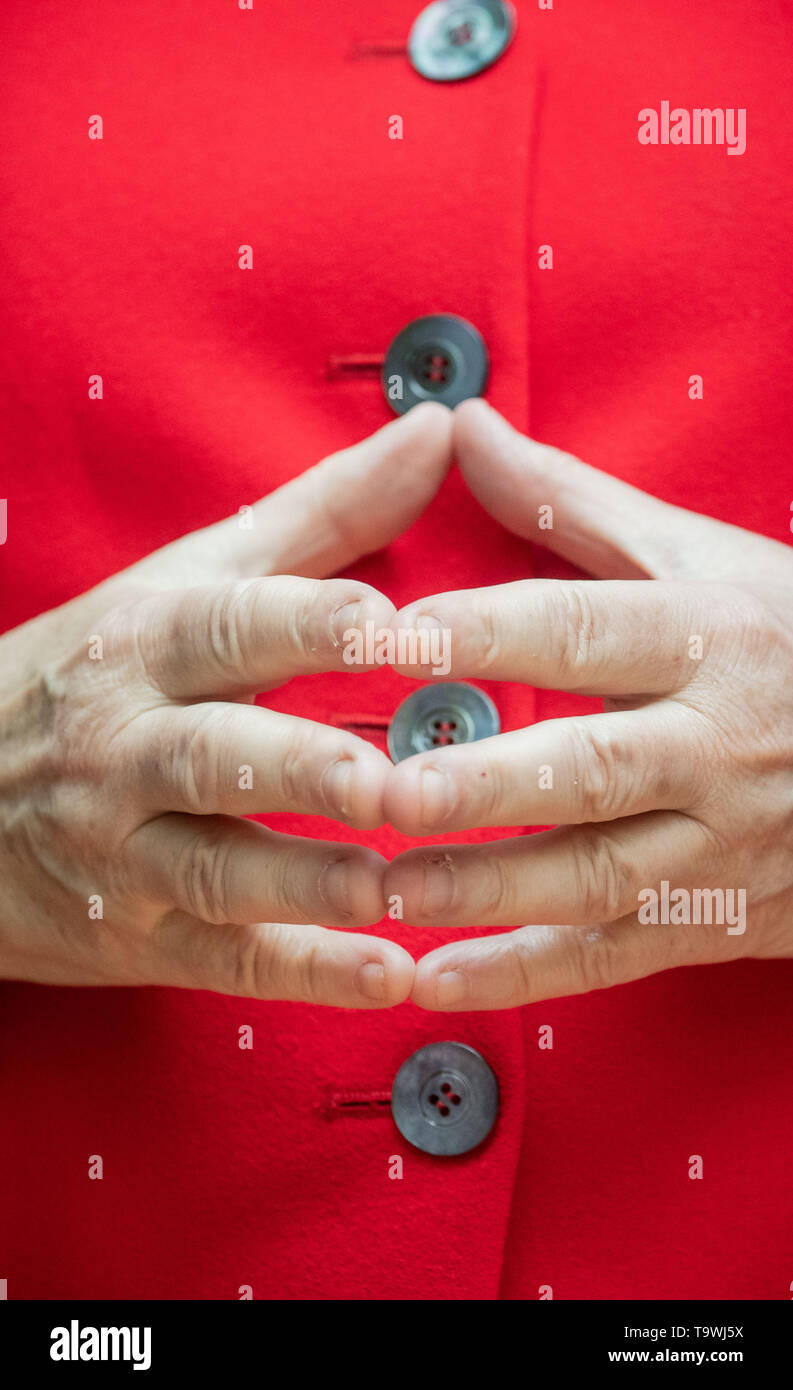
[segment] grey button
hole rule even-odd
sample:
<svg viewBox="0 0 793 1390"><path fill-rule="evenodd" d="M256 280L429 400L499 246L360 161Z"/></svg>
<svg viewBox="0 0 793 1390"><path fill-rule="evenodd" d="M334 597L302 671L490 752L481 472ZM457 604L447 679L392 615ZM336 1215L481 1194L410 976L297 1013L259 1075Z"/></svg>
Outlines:
<svg viewBox="0 0 793 1390"><path fill-rule="evenodd" d="M501 0L436 0L419 13L408 39L408 54L413 67L423 76L438 82L455 81L471 77L492 65L508 47L516 28L516 14L512 5Z"/></svg>
<svg viewBox="0 0 793 1390"><path fill-rule="evenodd" d="M492 1070L481 1054L469 1046L458 1042L446 1041L422 1047L404 1062L394 1080L392 1091L392 1115L401 1134L414 1146L427 1153L446 1156L466 1153L480 1143L491 1132L498 1110L498 1083Z"/></svg>
<svg viewBox="0 0 793 1390"><path fill-rule="evenodd" d="M474 686L460 682L441 682L419 688L398 706L387 732L387 745L392 762L397 763L415 754L453 744L466 743L499 734L500 721L497 709L490 697Z"/></svg>
<svg viewBox="0 0 793 1390"><path fill-rule="evenodd" d="M470 397L481 395L487 381L489 362L484 340L476 328L463 318L454 315L438 314L414 319L395 337L387 351L383 368L383 388L388 402L397 414L403 414L420 401L437 400L451 407Z"/></svg>

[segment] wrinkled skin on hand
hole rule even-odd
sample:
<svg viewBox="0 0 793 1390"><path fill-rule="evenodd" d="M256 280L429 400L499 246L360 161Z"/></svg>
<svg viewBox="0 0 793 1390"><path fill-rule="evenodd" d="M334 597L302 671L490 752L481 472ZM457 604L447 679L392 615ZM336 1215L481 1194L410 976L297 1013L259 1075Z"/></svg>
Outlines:
<svg viewBox="0 0 793 1390"><path fill-rule="evenodd" d="M560 452L524 438L482 401L467 401L455 410L455 454L467 483L484 508L514 532L545 544L599 579L575 581L534 580L428 597L398 613L394 623L411 628L430 618L451 630L452 679L512 680L604 698L604 713L552 720L476 743L433 750L400 763L389 776L385 815L402 832L429 837L476 826L557 825L555 830L486 844L411 850L389 865L385 891L401 894L408 922L460 927L462 939L421 958L412 996L425 1009L502 1008L621 983L678 965L793 955L793 552L777 542L663 503ZM745 931L713 921L648 922L646 889L660 893L663 880L673 889L745 891ZM516 930L466 943L464 927L520 924ZM538 530L538 511L553 507L553 530ZM408 675L431 681L431 668L403 667Z"/></svg>
<svg viewBox="0 0 793 1390"><path fill-rule="evenodd" d="M237 516L176 542L68 604L0 638L0 976L60 984L161 984L355 1007L383 1007L407 997L415 968L409 953L374 936L339 930L374 923L382 917L383 858L365 847L278 834L241 816L276 811L315 813L367 829L381 823L389 762L381 752L349 733L252 704L255 695L302 673L344 669L341 634L350 626L389 622L392 602L364 584L325 578L404 531L436 493L450 461L451 414L430 404L322 463L257 504L251 530L241 530Z"/></svg>

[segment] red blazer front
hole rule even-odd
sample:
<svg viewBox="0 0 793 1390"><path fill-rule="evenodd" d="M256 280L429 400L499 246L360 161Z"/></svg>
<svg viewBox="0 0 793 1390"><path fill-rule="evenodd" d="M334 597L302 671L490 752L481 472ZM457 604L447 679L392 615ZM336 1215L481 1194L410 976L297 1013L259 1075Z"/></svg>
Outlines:
<svg viewBox="0 0 793 1390"><path fill-rule="evenodd" d="M345 370L343 358L382 355L400 328L425 313L457 313L477 326L491 356L489 398L515 425L661 497L785 541L790 523L791 168L788 118L790 11L782 2L616 6L603 0L518 1L514 42L489 70L449 85L418 76L404 48L421 0L238 6L235 0L130 0L112 5L7 0L2 17L5 63L2 377L6 384L0 494L8 499L9 536L0 553L4 629L51 608L180 534L230 513L391 418L377 373ZM670 972L629 986L504 1013L432 1015L407 1004L387 1013L319 1009L160 989L60 989L2 984L1 1164L0 1269L11 1298L238 1298L247 1285L255 1298L480 1299L689 1298L787 1299L793 1286L793 1196L787 1167L793 1131L792 963L751 962ZM547 554L507 535L480 511L453 471L422 520L355 573L400 603L443 589L570 573ZM434 1158L407 1145L383 1103L401 1062L424 1043L451 1037L477 1048L499 1077L500 1114L487 1143L461 1158ZM295 681L267 703L383 738L395 708L413 686L386 670ZM641 145L637 113L668 99L673 105L746 108L747 148L738 158L718 146ZM490 682L504 729L594 706L578 698ZM380 927L418 956L449 936L386 920ZM327 836L362 838L390 857L411 842L388 828L363 836L322 822ZM277 817L278 827L317 834L316 820ZM104 1180L88 1180L88 1155L103 1155ZM90 374L104 376L104 400L88 400ZM90 115L102 114L104 139L86 138ZM688 1179L691 1154L703 1156L703 1180ZM704 399L689 399L690 375L703 376ZM239 1049L240 1025L253 1026L253 1049ZM252 270L238 268L239 246L253 247ZM393 1154L404 1158L401 1181L388 1176ZM391 116L402 116L403 139L389 138ZM544 1025L553 1025L553 1049L538 1046Z"/></svg>

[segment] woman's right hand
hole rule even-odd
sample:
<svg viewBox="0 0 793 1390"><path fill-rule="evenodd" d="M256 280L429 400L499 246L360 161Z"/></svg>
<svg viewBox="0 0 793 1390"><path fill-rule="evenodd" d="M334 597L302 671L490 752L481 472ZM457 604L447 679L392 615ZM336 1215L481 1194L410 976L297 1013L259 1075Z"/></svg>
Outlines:
<svg viewBox="0 0 793 1390"><path fill-rule="evenodd" d="M415 963L401 947L377 937L326 928L358 928L383 917L382 858L355 845L287 836L240 817L283 811L322 815L362 829L381 824L388 759L353 734L254 705L255 694L306 673L344 669L341 635L346 628L388 624L394 606L376 590L350 580L323 579L403 532L427 506L448 469L451 412L431 404L417 408L358 445L333 456L255 505L252 530L241 530L237 516L179 540L77 599L0 637L0 977L72 985L149 984L212 989L223 993L355 1007L393 1006L410 994Z"/></svg>

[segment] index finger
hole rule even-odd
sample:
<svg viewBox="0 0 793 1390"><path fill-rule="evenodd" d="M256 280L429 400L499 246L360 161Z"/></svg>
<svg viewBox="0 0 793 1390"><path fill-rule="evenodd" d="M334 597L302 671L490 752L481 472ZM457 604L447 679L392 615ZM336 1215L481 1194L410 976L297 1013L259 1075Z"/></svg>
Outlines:
<svg viewBox="0 0 793 1390"><path fill-rule="evenodd" d="M129 613L137 656L147 681L169 698L191 698L265 690L300 675L324 671L352 669L345 659L346 633L388 623L394 608L390 601L370 586L348 580L318 580L286 575L171 591L138 602ZM355 668L362 672L372 667L362 663Z"/></svg>
<svg viewBox="0 0 793 1390"><path fill-rule="evenodd" d="M702 660L706 655L705 635L712 630L713 618L707 614L701 587L654 581L564 581L537 579L483 588L442 593L420 600L399 611L392 621L397 631L396 652L400 653L399 631L439 625L450 633L450 667L442 679L469 677L523 681L535 686L592 695L621 696L670 694L686 685L702 664L700 657L690 655L692 636L703 637ZM434 667L420 663L396 665L403 674L427 680L437 678Z"/></svg>

